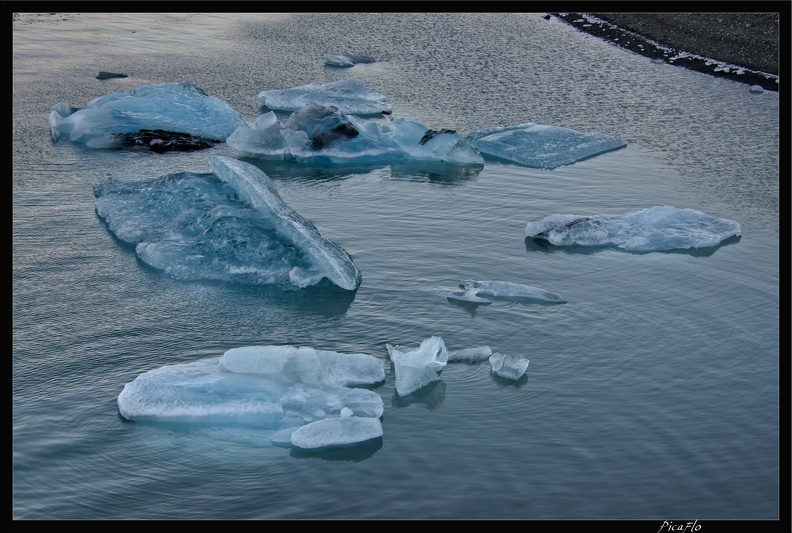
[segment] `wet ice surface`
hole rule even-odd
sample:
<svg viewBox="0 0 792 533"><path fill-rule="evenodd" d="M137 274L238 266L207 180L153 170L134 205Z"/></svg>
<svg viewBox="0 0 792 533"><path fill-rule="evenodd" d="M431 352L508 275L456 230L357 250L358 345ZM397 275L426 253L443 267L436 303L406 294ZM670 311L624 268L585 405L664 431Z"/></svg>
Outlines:
<svg viewBox="0 0 792 533"><path fill-rule="evenodd" d="M741 236L742 228L738 222L711 216L693 209L668 206L658 206L620 215L598 215L588 216L555 214L535 222L528 222L525 230L528 237L544 239L557 246L611 246L633 252L645 252L709 248L714 247L729 239Z"/></svg>
<svg viewBox="0 0 792 533"><path fill-rule="evenodd" d="M209 159L213 173L201 174L185 172L134 183L118 183L111 180L98 183L95 187L97 213L120 240L133 246L141 260L172 277L183 280L207 280L249 284L277 285L291 290L319 284L325 279L345 290L357 289L363 276L345 251L329 240L309 221L285 204L269 178L259 169L249 164L230 158L216 156Z"/></svg>

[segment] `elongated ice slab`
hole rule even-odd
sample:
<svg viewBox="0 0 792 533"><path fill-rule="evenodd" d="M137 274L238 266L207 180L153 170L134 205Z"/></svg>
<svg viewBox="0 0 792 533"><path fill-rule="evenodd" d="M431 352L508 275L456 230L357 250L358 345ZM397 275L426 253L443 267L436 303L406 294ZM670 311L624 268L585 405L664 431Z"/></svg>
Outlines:
<svg viewBox="0 0 792 533"><path fill-rule="evenodd" d="M451 130L432 130L419 123L389 116L375 118L343 113L337 106L309 103L293 112L285 121L280 121L272 111L259 116L252 127L240 126L226 141L229 146L242 156L267 160L294 160L305 163L358 164L390 163L437 162L464 165L483 165L484 161L479 152L457 133Z"/></svg>
<svg viewBox="0 0 792 533"><path fill-rule="evenodd" d="M572 164L626 146L625 141L600 133L585 133L562 127L536 124L528 122L519 125L495 128L473 132L465 137L471 144L481 152L484 156L533 168L554 169L560 166Z"/></svg>
<svg viewBox="0 0 792 533"><path fill-rule="evenodd" d="M424 340L418 348L408 348L386 344L395 372L395 385L397 393L401 396L405 396L439 379L439 374L448 362L448 354L443 339L437 335Z"/></svg>
<svg viewBox="0 0 792 533"><path fill-rule="evenodd" d="M544 239L556 246L611 246L634 252L664 251L678 249L696 249L716 246L728 238L741 235L741 225L735 221L713 217L696 210L669 206L656 206L635 212L618 215L570 215L556 214L526 225L526 236Z"/></svg>
<svg viewBox="0 0 792 533"><path fill-rule="evenodd" d="M318 284L324 279L345 290L358 289L363 276L344 250L322 235L314 225L284 203L271 180L255 166L228 157L213 157L208 160L214 173L202 174L183 172L141 182L123 183L112 180L95 185L96 211L117 238L134 246L141 260L175 278L186 280L210 280L249 284L279 285L285 288L301 288Z"/></svg>
<svg viewBox="0 0 792 533"><path fill-rule="evenodd" d="M483 304L488 304L498 300L530 303L535 302L558 303L566 303L567 301L563 296L543 289L532 286L503 281L482 280L478 281L470 280L460 284L461 291L454 291L448 297L457 301Z"/></svg>
<svg viewBox="0 0 792 533"><path fill-rule="evenodd" d="M223 141L240 126L245 124L245 119L226 102L210 95L191 83L162 83L142 86L128 91L111 93L91 101L82 108L76 108L60 103L52 107L49 117L51 136L56 142L60 139L83 143L91 148L114 148L142 142L135 134L146 132L152 139L144 138L145 142L158 144L157 131L163 138L167 132L184 134L206 141Z"/></svg>
<svg viewBox="0 0 792 533"><path fill-rule="evenodd" d="M457 350L448 350L448 363L454 362L477 363L488 359L493 353L493 352L489 346L478 346L480 347L475 347Z"/></svg>
<svg viewBox="0 0 792 533"><path fill-rule="evenodd" d="M385 379L384 361L366 354L348 354L305 347L281 346L249 346L228 350L222 357L205 359L191 363L164 366L144 373L125 385L117 399L120 414L126 419L202 424L239 425L277 430L298 427L328 418L347 417L380 418L384 410L381 397L374 391L349 386L377 384ZM352 426L341 435L363 436L361 429Z"/></svg>
<svg viewBox="0 0 792 533"><path fill-rule="evenodd" d="M261 91L257 101L262 105L272 110L285 111L295 111L302 108L311 103L336 106L343 113L359 115L390 113L392 109L390 104L386 103L386 96L374 91L355 79L346 79L319 85L311 84L290 88Z"/></svg>
<svg viewBox="0 0 792 533"><path fill-rule="evenodd" d="M360 64L372 63L376 61L374 57L364 55L342 54L325 53L323 56L326 65L337 67L351 67Z"/></svg>
<svg viewBox="0 0 792 533"><path fill-rule="evenodd" d="M304 425L291 433L290 442L293 446L304 449L313 449L354 444L380 437L384 434L379 418L350 416L349 417L329 418L324 419Z"/></svg>

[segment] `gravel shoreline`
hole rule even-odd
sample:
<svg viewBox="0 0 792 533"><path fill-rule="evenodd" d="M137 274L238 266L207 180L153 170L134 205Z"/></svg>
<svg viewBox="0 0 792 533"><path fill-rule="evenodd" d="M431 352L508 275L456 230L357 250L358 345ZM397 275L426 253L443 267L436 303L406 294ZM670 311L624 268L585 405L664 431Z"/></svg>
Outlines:
<svg viewBox="0 0 792 533"><path fill-rule="evenodd" d="M663 61L708 74L731 79L751 85L759 85L765 90L778 91L779 53L779 29L781 14L773 12L755 13L552 13L556 17L580 30L657 61Z"/></svg>

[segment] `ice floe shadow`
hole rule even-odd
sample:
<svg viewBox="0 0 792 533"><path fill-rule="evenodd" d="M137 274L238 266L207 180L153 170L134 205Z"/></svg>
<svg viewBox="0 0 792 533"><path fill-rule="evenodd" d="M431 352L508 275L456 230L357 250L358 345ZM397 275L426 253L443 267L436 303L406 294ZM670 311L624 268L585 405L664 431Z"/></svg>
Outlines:
<svg viewBox="0 0 792 533"><path fill-rule="evenodd" d="M708 247L682 249L637 251L633 250L626 250L614 245L600 245L596 246L576 245L561 246L552 244L543 238L533 237L526 237L525 242L526 252L564 253L575 255L591 255L606 251L617 251L633 255L660 254L678 254L689 255L695 257L707 257L711 256L718 250L724 247L738 243L742 237L741 235L736 235L726 239L717 245Z"/></svg>
<svg viewBox="0 0 792 533"><path fill-rule="evenodd" d="M360 462L368 459L374 455L383 445L383 437L379 437L362 442L343 445L331 446L314 449L306 449L294 447L290 447L290 456L297 458L311 458L332 461Z"/></svg>

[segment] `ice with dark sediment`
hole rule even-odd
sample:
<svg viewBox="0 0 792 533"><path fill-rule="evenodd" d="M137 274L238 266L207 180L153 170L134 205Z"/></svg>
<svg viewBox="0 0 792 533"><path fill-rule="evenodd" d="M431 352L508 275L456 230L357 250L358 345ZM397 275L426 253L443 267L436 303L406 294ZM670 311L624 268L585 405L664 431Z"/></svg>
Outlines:
<svg viewBox="0 0 792 533"><path fill-rule="evenodd" d="M717 246L727 239L741 235L741 225L737 222L727 219L714 217L693 209L666 205L652 207L629 213L617 215L600 214L590 215L555 214L534 222L528 222L526 226L526 236L545 240L556 246L608 246L634 252L646 252L697 249Z"/></svg>
<svg viewBox="0 0 792 533"><path fill-rule="evenodd" d="M96 211L117 238L133 246L141 260L175 278L189 281L206 280L247 284L278 285L286 289L298 289L322 283L325 279L337 287L346 290L358 289L363 276L346 251L328 239L308 220L292 209L283 201L269 177L255 166L232 158L216 156L208 159L213 172L204 174L182 172L139 182L106 181L95 185Z"/></svg>
<svg viewBox="0 0 792 533"><path fill-rule="evenodd" d="M376 385L386 379L383 359L362 353L350 354L304 347L270 345L241 347L228 350L223 356L204 359L190 363L167 365L143 373L124 386L117 399L120 414L128 420L211 425L232 425L289 431L324 419L347 418L379 419L384 411L382 398L375 391L356 387L360 385ZM372 434L367 421L360 427L349 421L343 427L330 431L326 438L350 441ZM315 443L323 438L317 429L307 431Z"/></svg>
<svg viewBox="0 0 792 533"><path fill-rule="evenodd" d="M401 396L406 396L439 379L439 374L448 362L448 352L442 337L432 336L422 342L418 348L412 348L388 344L386 346L391 360L394 365L396 392Z"/></svg>
<svg viewBox="0 0 792 533"><path fill-rule="evenodd" d="M385 96L369 88L359 81L354 79L346 79L323 84L310 84L284 89L273 89L260 92L258 98L259 104L271 110L280 111L296 111L312 103L320 105L329 105L336 106L340 112L348 114L363 115L377 115L383 113L390 113L392 109L391 105L387 103Z"/></svg>
<svg viewBox="0 0 792 533"><path fill-rule="evenodd" d="M564 303L568 302L563 296L537 287L505 281L489 280L468 280L458 286L463 290L452 292L447 298L461 302L486 305L498 300L528 303Z"/></svg>
<svg viewBox="0 0 792 533"><path fill-rule="evenodd" d="M438 162L462 165L483 165L484 161L478 151L456 132L448 129L433 130L419 123L386 115L375 117L364 117L346 113L334 105L322 105L310 103L295 111L286 120L279 120L273 111L260 115L252 127L242 125L225 141L233 150L245 157L267 160L293 160L304 163L357 164L431 162Z"/></svg>
<svg viewBox="0 0 792 533"><path fill-rule="evenodd" d="M522 356L507 354L496 353L491 354L489 359L492 370L495 374L503 378L514 380L520 379L526 372L529 365L529 359Z"/></svg>
<svg viewBox="0 0 792 533"><path fill-rule="evenodd" d="M207 93L192 83L161 83L141 86L124 92L114 92L93 100L80 109L60 102L51 108L49 118L51 135L54 141L65 140L82 143L91 148L118 148L134 143L134 135L142 131L176 133L213 141L223 141L241 125L247 124L242 116L226 102Z"/></svg>
<svg viewBox="0 0 792 533"><path fill-rule="evenodd" d="M346 54L324 53L323 57L327 66L340 67L352 67L358 64L363 64L372 63L376 61L375 57L364 55Z"/></svg>
<svg viewBox="0 0 792 533"><path fill-rule="evenodd" d="M562 127L527 122L522 124L476 131L464 137L485 157L538 169L554 169L561 166L572 164L614 150L625 147L627 142L602 133L586 133Z"/></svg>

